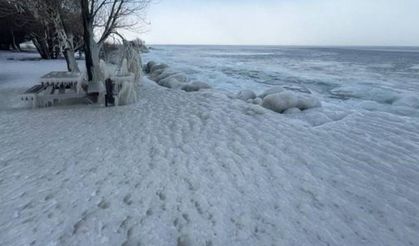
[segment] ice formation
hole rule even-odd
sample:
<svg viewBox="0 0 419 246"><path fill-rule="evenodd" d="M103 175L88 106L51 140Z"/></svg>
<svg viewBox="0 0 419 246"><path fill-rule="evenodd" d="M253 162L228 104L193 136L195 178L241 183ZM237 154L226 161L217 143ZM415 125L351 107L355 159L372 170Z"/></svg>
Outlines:
<svg viewBox="0 0 419 246"><path fill-rule="evenodd" d="M276 86L272 87L265 91L261 94L258 96L263 99L264 98L269 95L283 92L285 89L283 87L279 86Z"/></svg>
<svg viewBox="0 0 419 246"><path fill-rule="evenodd" d="M244 101L248 101L249 99L253 99L252 100L256 98L256 93L250 90L242 90L237 93L236 98Z"/></svg>
<svg viewBox="0 0 419 246"><path fill-rule="evenodd" d="M146 72L149 71L149 78L154 81L161 86L173 89L181 89L187 92L192 92L211 88L209 85L203 82L197 81L190 82L188 77L184 74L180 72L171 69L165 64L158 64L155 62L151 61L146 64L145 69Z"/></svg>
<svg viewBox="0 0 419 246"><path fill-rule="evenodd" d="M264 97L262 105L264 107L272 110L279 113L282 113L287 110L293 108L297 108L303 110L322 106L319 100L313 96L300 93L297 93L289 91L283 91L283 92L271 94Z"/></svg>
<svg viewBox="0 0 419 246"><path fill-rule="evenodd" d="M211 88L207 83L198 81L193 81L193 82L186 84L185 84L180 88L183 90L187 92L192 92L201 90L205 89L209 89Z"/></svg>

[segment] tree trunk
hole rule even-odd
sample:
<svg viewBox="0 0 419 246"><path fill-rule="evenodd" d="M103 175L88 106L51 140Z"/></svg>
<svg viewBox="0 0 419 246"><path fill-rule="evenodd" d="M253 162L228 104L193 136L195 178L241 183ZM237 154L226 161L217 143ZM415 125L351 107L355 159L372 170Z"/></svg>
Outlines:
<svg viewBox="0 0 419 246"><path fill-rule="evenodd" d="M84 31L85 53L85 59L88 78L89 82L98 82L100 78L99 52L99 48L94 39L93 24L93 20L89 10L89 0L81 0L81 8L83 23Z"/></svg>
<svg viewBox="0 0 419 246"><path fill-rule="evenodd" d="M77 62L75 58L75 54L74 50L68 49L67 48L64 52L65 60L66 58L67 68L69 72L80 72Z"/></svg>
<svg viewBox="0 0 419 246"><path fill-rule="evenodd" d="M36 48L42 59L51 59L49 50L48 45L46 40L36 37L36 35L32 35L32 41Z"/></svg>
<svg viewBox="0 0 419 246"><path fill-rule="evenodd" d="M51 18L53 23L54 31L55 32L53 36L55 37L54 44L54 51L56 58L63 54L65 58L67 63L67 67L69 72L80 72L78 65L75 58L74 51L73 40L73 36L71 33L67 33L58 8L52 8L49 12Z"/></svg>
<svg viewBox="0 0 419 246"><path fill-rule="evenodd" d="M12 48L13 50L19 52L21 51L20 46L17 42L16 44L16 40L15 35L13 31L14 30L11 30L12 44L11 42Z"/></svg>

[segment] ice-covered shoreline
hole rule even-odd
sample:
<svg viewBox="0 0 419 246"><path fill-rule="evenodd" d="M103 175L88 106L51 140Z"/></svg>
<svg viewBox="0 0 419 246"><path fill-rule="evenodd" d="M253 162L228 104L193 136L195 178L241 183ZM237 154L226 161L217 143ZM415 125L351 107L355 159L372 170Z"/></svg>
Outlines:
<svg viewBox="0 0 419 246"><path fill-rule="evenodd" d="M150 81L146 81L139 92L139 101L135 104L121 107L107 108L93 106L49 108L30 110L7 107L0 108L0 217L0 245L137 245L248 245L414 245L419 239L419 164L419 124L415 118L364 110L346 110L328 105L292 115L282 115L256 105L232 98L217 90L205 90L192 93L161 87ZM1 60L7 70L0 78L0 93L7 102L12 98L11 91L18 92L31 83L28 78L52 69L64 68L64 64L38 61L15 61Z"/></svg>
<svg viewBox="0 0 419 246"><path fill-rule="evenodd" d="M151 52L145 55L145 61L154 61L166 63L175 69L189 75L192 79L204 81L215 88L234 93L244 90L252 90L259 94L273 86L294 86L306 88L313 92L320 101L341 106L347 109L355 109L384 112L411 117L419 117L419 86L418 82L419 49L415 48L405 50L397 47L379 48L375 47L304 47L270 46L166 46L159 46Z"/></svg>
<svg viewBox="0 0 419 246"><path fill-rule="evenodd" d="M314 108L321 107L321 101L314 97L308 89L301 87L286 87L278 86L268 89L258 96L253 90L241 90L236 95L226 94L233 99L237 99L260 106L278 113L291 114L298 113L302 111ZM153 61L149 61L144 67L149 79L164 87L172 89L180 89L187 92L194 92L212 88L207 83L200 81L190 81L187 75L178 71L171 69L166 63L158 64Z"/></svg>

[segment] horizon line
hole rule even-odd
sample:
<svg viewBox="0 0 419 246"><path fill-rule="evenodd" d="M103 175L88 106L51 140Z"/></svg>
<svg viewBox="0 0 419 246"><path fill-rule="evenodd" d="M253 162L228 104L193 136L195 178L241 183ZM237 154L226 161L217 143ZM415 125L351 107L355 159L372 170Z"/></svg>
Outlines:
<svg viewBox="0 0 419 246"><path fill-rule="evenodd" d="M338 45L334 44L326 45L296 44L187 44L185 43L173 44L156 43L158 44L149 43L145 42L147 46L272 46L293 47L389 47L410 48L419 48L419 44L417 45L365 45L361 44L347 45Z"/></svg>

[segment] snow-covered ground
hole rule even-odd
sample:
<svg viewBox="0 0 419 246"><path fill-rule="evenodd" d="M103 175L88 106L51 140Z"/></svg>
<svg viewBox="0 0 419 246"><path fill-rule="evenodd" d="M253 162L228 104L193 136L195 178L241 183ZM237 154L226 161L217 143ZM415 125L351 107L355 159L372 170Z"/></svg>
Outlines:
<svg viewBox="0 0 419 246"><path fill-rule="evenodd" d="M160 87L148 80L141 89L139 102L130 106L108 108L86 105L37 109L33 110L20 108L15 96L31 85L36 78L49 71L66 68L63 61L6 60L10 56L32 58L33 54L0 53L0 210L0 245L358 245L419 245L419 123L417 118L378 111L342 108L329 104L291 116L279 114L256 105L230 98L223 92L211 90L192 93Z"/></svg>

